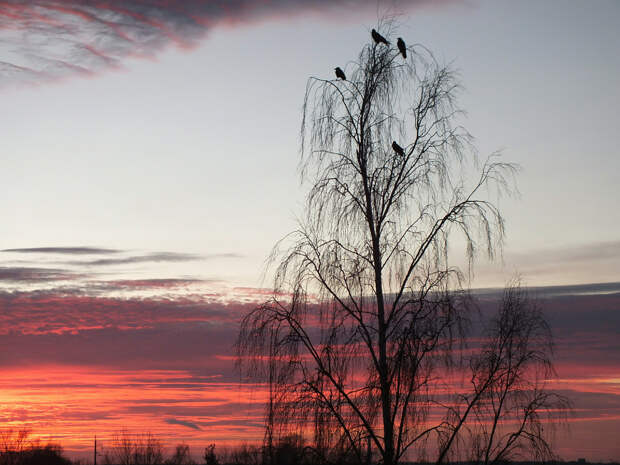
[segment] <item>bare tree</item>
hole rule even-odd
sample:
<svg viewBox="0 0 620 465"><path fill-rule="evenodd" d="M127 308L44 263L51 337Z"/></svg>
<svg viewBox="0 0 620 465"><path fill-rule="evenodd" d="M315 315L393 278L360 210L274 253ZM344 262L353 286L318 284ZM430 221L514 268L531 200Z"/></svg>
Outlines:
<svg viewBox="0 0 620 465"><path fill-rule="evenodd" d="M29 428L25 428L18 430L17 430L11 428L0 430L0 455L5 456L12 454L18 454L28 449L32 444L32 440L30 439L31 431Z"/></svg>
<svg viewBox="0 0 620 465"><path fill-rule="evenodd" d="M58 444L49 443L45 445L41 444L40 439L31 439L31 430L27 428L17 430L9 428L9 429L0 430L0 465L37 465L41 464L50 465L67 465L71 463L63 454L63 448Z"/></svg>
<svg viewBox="0 0 620 465"><path fill-rule="evenodd" d="M196 465L196 462L192 459L190 451L190 447L186 444L178 444L175 449L174 453L169 459L165 461L165 465ZM211 465L208 460L207 461L208 464Z"/></svg>
<svg viewBox="0 0 620 465"><path fill-rule="evenodd" d="M492 318L483 334L481 347L468 357L470 373L470 392L458 394L449 409L448 420L441 432L438 464L450 457L465 457L475 463L493 464L517 459L547 461L555 458L549 439L550 435L544 432L545 426L550 433L558 421L564 420L571 407L568 399L547 389L548 380L555 375L552 364L552 334L539 306L517 282L505 288L498 314ZM466 452L459 455L458 442L465 444Z"/></svg>
<svg viewBox="0 0 620 465"><path fill-rule="evenodd" d="M121 431L113 436L110 446L104 450L103 459L103 464L116 465L158 465L163 464L163 447L161 441L149 432L143 434L133 435L125 431Z"/></svg>
<svg viewBox="0 0 620 465"><path fill-rule="evenodd" d="M397 464L408 453L426 451L432 443L441 462L465 434L474 430L461 427L494 407L491 390L500 390L503 381L512 395L518 385L497 374L483 387L485 357L472 362L474 388L483 390L477 397L461 396L461 401L473 403L459 427L463 411L441 403L438 392L450 370L458 370L472 300L465 286L467 275L449 262L448 244L462 243L470 268L479 249L492 257L503 241L505 223L497 207L487 199L489 192L510 192L515 166L500 162L494 155L479 167L469 134L457 123L462 112L455 101L460 88L455 71L439 64L428 50L419 45L408 46L406 55L387 43L375 42L364 46L357 60L346 68L347 80L310 78L306 89L301 132L302 178L310 184L304 216L297 229L274 248L275 274L274 297L243 318L237 345L240 364L249 375L263 378L271 386L265 439L270 450L275 439L297 431L306 435L312 430L314 448L330 461L352 456L360 463L378 459L385 465ZM493 445L486 455L498 456L498 437L481 428L476 433ZM478 171L472 183L466 182L473 168ZM389 23L382 33L390 38L393 32ZM433 423L438 408L442 418ZM508 411L502 406L500 417Z"/></svg>
<svg viewBox="0 0 620 465"><path fill-rule="evenodd" d="M219 461L215 451L216 446L215 443L212 443L207 446L204 451L204 456L203 456L205 464L208 465L219 465Z"/></svg>

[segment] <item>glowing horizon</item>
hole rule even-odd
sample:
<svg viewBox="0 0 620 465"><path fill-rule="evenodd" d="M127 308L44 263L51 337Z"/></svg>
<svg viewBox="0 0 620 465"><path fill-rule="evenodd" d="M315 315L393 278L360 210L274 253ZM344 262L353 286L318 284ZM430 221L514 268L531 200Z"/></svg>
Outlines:
<svg viewBox="0 0 620 465"><path fill-rule="evenodd" d="M235 367L233 347L239 319L265 297L266 290L245 288L225 293L220 282L218 291L171 294L171 284L185 286L185 281L142 281L139 288L149 296L134 294L111 297L97 284L98 294L89 296L90 281L81 289L64 287L26 291L0 290L0 310L4 329L0 359L4 375L0 383L0 413L5 429L29 428L40 440L60 443L70 456L89 458L94 434L103 448L118 431L133 433L151 432L169 448L184 442L196 453L211 443L224 447L261 442L268 387L241 380ZM582 456L601 461L614 449L587 449L599 443L611 424L620 428L620 379L615 361L620 353L613 329L620 316L615 310L620 304L620 282L613 286L578 286L570 288L538 288L537 295L543 300L546 314L556 334L556 379L552 379L550 387L574 400L574 411L568 422L577 433L599 430L599 439L586 442L564 433L556 440L560 456L567 460ZM502 292L485 290L480 301L485 314L491 311ZM616 322L610 326L591 319L594 305L600 321ZM117 292L116 285L103 287L112 294Z"/></svg>

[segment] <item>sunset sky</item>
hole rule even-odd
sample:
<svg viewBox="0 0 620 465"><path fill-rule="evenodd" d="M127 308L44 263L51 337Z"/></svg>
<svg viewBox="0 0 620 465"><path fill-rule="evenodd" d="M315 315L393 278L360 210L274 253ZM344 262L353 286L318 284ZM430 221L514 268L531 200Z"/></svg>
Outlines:
<svg viewBox="0 0 620 465"><path fill-rule="evenodd" d="M184 440L198 451L209 443L230 444L261 439L262 388L240 384L231 349L241 316L269 293L270 273L263 265L274 243L294 228L306 193L297 173L302 100L309 75L331 78L335 65L347 70L382 14L401 13L399 34L409 43L425 44L439 60L459 70L464 89L459 104L468 111L463 123L475 137L481 158L496 151L523 168L518 178L520 195L497 200L508 222L504 258L493 263L478 261L472 287L496 288L518 273L542 300L557 341L557 388L573 399L575 408L568 431L558 431L558 450L563 459L620 460L620 209L618 130L620 126L620 4L616 1L432 1L259 0L0 0L0 219L0 427L30 426L38 436L61 442L72 455L87 455L94 433L105 439L118 430L152 431L170 445ZM461 262L462 252L455 247L453 260ZM498 295L490 291L480 295L493 301Z"/></svg>

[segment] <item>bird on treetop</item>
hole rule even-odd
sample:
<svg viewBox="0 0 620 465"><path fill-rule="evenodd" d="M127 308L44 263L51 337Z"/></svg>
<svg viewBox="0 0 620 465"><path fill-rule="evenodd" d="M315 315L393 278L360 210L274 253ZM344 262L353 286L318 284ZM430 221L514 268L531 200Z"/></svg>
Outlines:
<svg viewBox="0 0 620 465"><path fill-rule="evenodd" d="M336 77L342 79L342 80L346 80L346 76L342 69L340 67L336 67L335 70Z"/></svg>
<svg viewBox="0 0 620 465"><path fill-rule="evenodd" d="M400 52L405 60L407 57L407 51L405 43L403 39L399 37L397 41L397 45Z"/></svg>
<svg viewBox="0 0 620 465"><path fill-rule="evenodd" d="M405 155L404 149L395 141L392 142L392 147L395 152L399 155L404 157Z"/></svg>
<svg viewBox="0 0 620 465"><path fill-rule="evenodd" d="M371 32L372 37L374 41L378 44L380 43L384 43L386 45L390 44L389 43L386 39L385 37L384 37L380 34L373 28Z"/></svg>

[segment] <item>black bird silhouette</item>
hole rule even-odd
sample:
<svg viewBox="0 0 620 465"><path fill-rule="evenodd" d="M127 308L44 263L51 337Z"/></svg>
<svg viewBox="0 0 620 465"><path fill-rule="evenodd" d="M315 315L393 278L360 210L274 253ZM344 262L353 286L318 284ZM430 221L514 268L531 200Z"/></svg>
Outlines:
<svg viewBox="0 0 620 465"><path fill-rule="evenodd" d="M405 60L407 57L407 51L405 43L403 39L399 37L397 41L397 45L400 52Z"/></svg>
<svg viewBox="0 0 620 465"><path fill-rule="evenodd" d="M404 157L405 155L404 149L395 141L392 142L392 147L395 152L399 155Z"/></svg>
<svg viewBox="0 0 620 465"><path fill-rule="evenodd" d="M342 80L346 80L346 76L342 69L340 67L336 67L335 70L336 77L342 79Z"/></svg>
<svg viewBox="0 0 620 465"><path fill-rule="evenodd" d="M384 43L386 45L390 44L389 43L386 39L385 37L384 37L380 34L373 28L371 32L372 37L374 41L378 44L380 43Z"/></svg>

